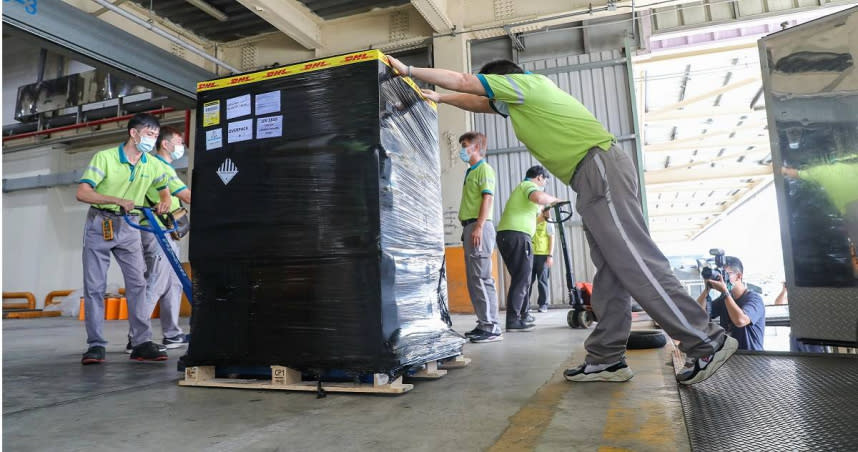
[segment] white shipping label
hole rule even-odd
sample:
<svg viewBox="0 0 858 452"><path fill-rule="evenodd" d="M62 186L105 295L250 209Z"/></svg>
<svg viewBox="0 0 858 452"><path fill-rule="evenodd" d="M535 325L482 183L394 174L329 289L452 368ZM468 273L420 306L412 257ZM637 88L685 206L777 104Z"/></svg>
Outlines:
<svg viewBox="0 0 858 452"><path fill-rule="evenodd" d="M228 132L227 143L234 143L253 139L253 119L246 119L248 120L237 121L229 123L228 128Z"/></svg>
<svg viewBox="0 0 858 452"><path fill-rule="evenodd" d="M221 148L223 143L222 142L222 132L221 128L205 131L206 145L206 149L207 151Z"/></svg>
<svg viewBox="0 0 858 452"><path fill-rule="evenodd" d="M229 119L245 116L251 114L251 102L250 93L245 95L236 97L227 100L226 118Z"/></svg>
<svg viewBox="0 0 858 452"><path fill-rule="evenodd" d="M280 90L271 92L258 94L255 97L255 114L257 116L280 111L281 97Z"/></svg>
<svg viewBox="0 0 858 452"><path fill-rule="evenodd" d="M280 116L266 117L257 119L257 128L256 135L257 139L280 137L282 136L282 121L283 115L278 115Z"/></svg>

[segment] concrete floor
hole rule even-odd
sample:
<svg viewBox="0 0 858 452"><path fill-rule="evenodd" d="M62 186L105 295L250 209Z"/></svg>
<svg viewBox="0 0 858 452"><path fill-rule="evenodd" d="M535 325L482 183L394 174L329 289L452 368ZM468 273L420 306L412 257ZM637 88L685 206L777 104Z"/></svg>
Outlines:
<svg viewBox="0 0 858 452"><path fill-rule="evenodd" d="M566 309L537 315L537 329L530 333L506 334L503 342L465 345L465 355L473 360L469 367L452 371L436 381L417 381L413 390L400 396L333 394L318 400L313 393L178 387L175 366L180 351L171 351L168 363L132 363L124 352L126 321L107 322L108 362L100 366L80 366L79 359L84 347L84 324L72 318L3 320L3 446L7 450L23 451L72 450L237 450L334 451L367 450L459 451L494 450L690 451L677 390L666 349L629 352L628 362L637 375L628 383L570 383L563 380L562 371L584 359L582 343L589 331L569 329L565 324ZM473 316L454 316L454 327L461 332L473 328Z"/></svg>

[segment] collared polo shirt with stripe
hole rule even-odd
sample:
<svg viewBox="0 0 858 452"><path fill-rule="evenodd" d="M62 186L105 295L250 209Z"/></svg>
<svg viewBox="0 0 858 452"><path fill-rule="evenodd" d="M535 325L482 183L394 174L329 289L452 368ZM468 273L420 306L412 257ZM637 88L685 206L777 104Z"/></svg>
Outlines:
<svg viewBox="0 0 858 452"><path fill-rule="evenodd" d="M569 184L577 166L591 148L597 147L608 151L615 139L582 103L558 87L544 75L527 73L502 75L482 74L477 75L485 90L493 109L502 115L510 117L516 136L545 168L560 180Z"/></svg>
<svg viewBox="0 0 858 452"><path fill-rule="evenodd" d="M143 205L147 190L153 187L157 190L164 190L167 186L167 178L160 164L153 164L151 159L144 153L136 164L131 164L127 159L124 152L124 143L119 146L98 152L92 158L89 164L85 169L79 182L89 184L98 194L131 200L137 205ZM93 204L97 208L119 212L119 206L112 204Z"/></svg>
<svg viewBox="0 0 858 452"><path fill-rule="evenodd" d="M151 159L153 164L160 164L166 177L167 187L170 191L171 195L171 200L170 213L181 207L181 202L176 194L188 189L186 185L179 178L173 165L157 154L152 154L153 159ZM145 205L154 205L160 202L159 190L154 187L150 187L146 194L146 201ZM156 217L160 226L164 226L159 217ZM146 220L141 220L141 224L146 224Z"/></svg>
<svg viewBox="0 0 858 452"><path fill-rule="evenodd" d="M480 210L484 194L494 195L496 178L494 169L483 159L478 162L469 168L466 172L458 217L460 221L475 219L479 217ZM488 214L487 220L491 220L493 215L491 208Z"/></svg>
<svg viewBox="0 0 858 452"><path fill-rule="evenodd" d="M505 231L517 231L533 236L536 228L536 215L538 214L540 206L529 198L532 193L536 191L540 191L540 187L530 179L524 179L512 192L505 206L499 223L497 229L498 232Z"/></svg>

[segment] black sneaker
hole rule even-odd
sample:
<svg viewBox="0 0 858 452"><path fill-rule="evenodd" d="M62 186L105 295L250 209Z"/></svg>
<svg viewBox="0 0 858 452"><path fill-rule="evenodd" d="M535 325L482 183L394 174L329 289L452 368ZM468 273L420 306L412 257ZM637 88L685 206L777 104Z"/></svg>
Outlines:
<svg viewBox="0 0 858 452"><path fill-rule="evenodd" d="M127 354L131 354L133 350L133 348L130 341L126 343L125 353ZM167 347L163 345L159 344L156 344L161 351L166 351Z"/></svg>
<svg viewBox="0 0 858 452"><path fill-rule="evenodd" d="M475 327L474 329L464 333L465 338L470 338L474 336L478 335L484 332L485 331L479 328L480 327Z"/></svg>
<svg viewBox="0 0 858 452"><path fill-rule="evenodd" d="M168 359L166 351L160 349L158 345L151 341L147 341L133 348L130 359L140 361L164 361Z"/></svg>
<svg viewBox="0 0 858 452"><path fill-rule="evenodd" d="M92 346L82 355L81 364L84 365L99 364L105 362L105 348L102 346Z"/></svg>
<svg viewBox="0 0 858 452"><path fill-rule="evenodd" d="M713 374L734 354L738 347L738 341L729 335L725 335L725 340L720 347L714 354L704 357L696 359L692 362L687 362L681 373L676 376L676 379L679 383L687 385L698 383L708 378Z"/></svg>
<svg viewBox="0 0 858 452"><path fill-rule="evenodd" d="M187 354L180 356L177 361L177 371L180 372L184 372L187 366Z"/></svg>
<svg viewBox="0 0 858 452"><path fill-rule="evenodd" d="M503 336L502 333L494 333L485 331L481 331L479 334L475 335L470 338L471 342L476 343L485 343L499 341L503 340Z"/></svg>
<svg viewBox="0 0 858 452"><path fill-rule="evenodd" d="M506 332L527 332L532 330L536 327L532 324L526 323L521 320L514 320L516 321L507 322L506 327Z"/></svg>
<svg viewBox="0 0 858 452"><path fill-rule="evenodd" d="M548 312L548 306L546 305L542 305L544 306L539 306L538 311L540 313L544 313Z"/></svg>
<svg viewBox="0 0 858 452"><path fill-rule="evenodd" d="M632 378L634 374L623 359L618 363L604 369L590 372L586 372L587 363L585 363L575 368L564 370L564 376L568 381L579 382L622 382L627 381Z"/></svg>
<svg viewBox="0 0 858 452"><path fill-rule="evenodd" d="M163 344L165 348L169 349L173 349L182 347L187 346L189 340L188 339L187 335L183 334L178 335L171 338L164 337Z"/></svg>

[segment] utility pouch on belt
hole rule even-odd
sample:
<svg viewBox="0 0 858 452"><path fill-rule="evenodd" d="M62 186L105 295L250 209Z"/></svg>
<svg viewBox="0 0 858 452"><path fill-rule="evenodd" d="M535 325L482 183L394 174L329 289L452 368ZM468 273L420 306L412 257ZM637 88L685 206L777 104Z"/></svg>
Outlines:
<svg viewBox="0 0 858 452"><path fill-rule="evenodd" d="M176 229L169 233L173 239L178 241L188 233L190 225L188 211L183 207L181 207L167 214L164 223L168 229Z"/></svg>
<svg viewBox="0 0 858 452"><path fill-rule="evenodd" d="M103 237L105 241L111 241L114 239L114 235L113 220L109 218L104 218L102 224L102 229Z"/></svg>

